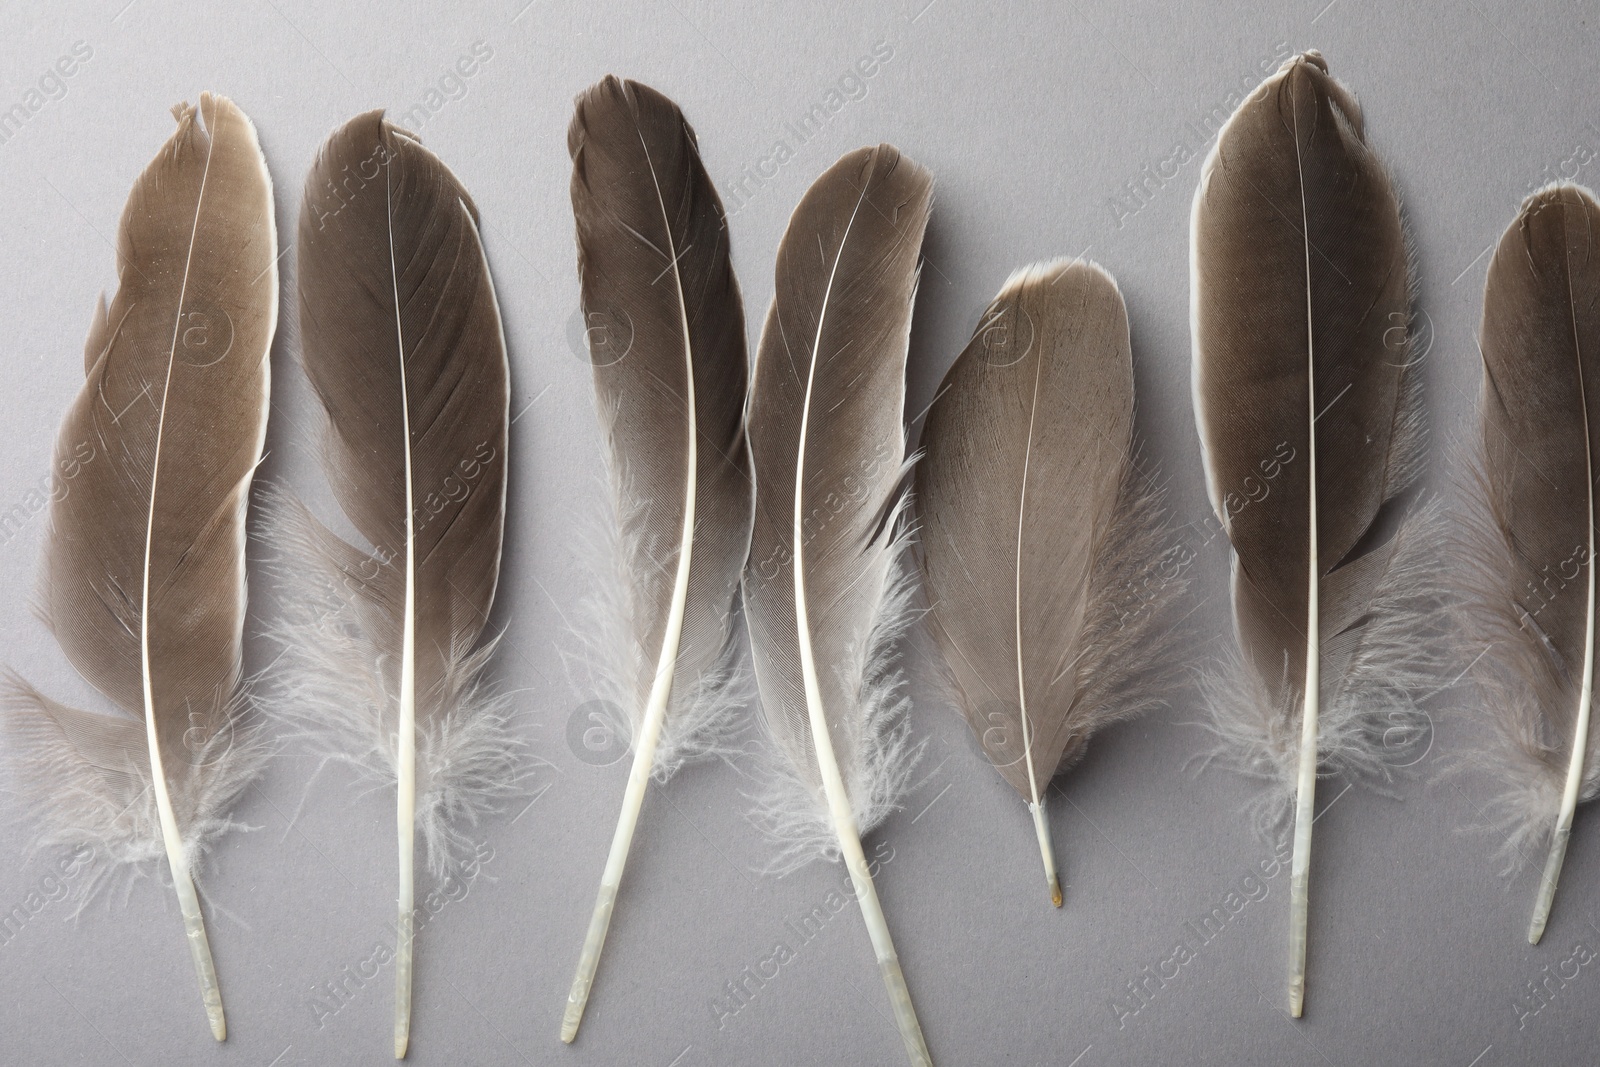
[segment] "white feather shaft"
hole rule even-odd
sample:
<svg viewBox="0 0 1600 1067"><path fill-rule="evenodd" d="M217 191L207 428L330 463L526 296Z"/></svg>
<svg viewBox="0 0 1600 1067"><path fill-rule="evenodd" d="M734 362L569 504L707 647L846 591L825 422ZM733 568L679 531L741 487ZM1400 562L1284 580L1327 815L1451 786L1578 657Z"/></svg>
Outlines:
<svg viewBox="0 0 1600 1067"><path fill-rule="evenodd" d="M672 684L672 659L667 659L657 670L646 714L636 746L621 810L562 1021L561 1040L571 1044L577 1034L596 972L652 770ZM677 598L677 613L669 627L669 637L675 647L677 634L670 632L680 629L682 604L687 588L687 563L680 567Z"/></svg>
<svg viewBox="0 0 1600 1067"><path fill-rule="evenodd" d="M1588 523L1587 568L1587 608L1583 672L1571 752L1558 815L1545 867L1542 873L1528 933L1529 944L1539 944L1546 926L1561 872L1584 776L1592 701L1596 635L1595 529L1593 519ZM1594 487L1593 448L1586 450L1587 514L1594 515ZM1591 440L1581 361L1579 367L1579 391L1584 413L1585 442Z"/></svg>
<svg viewBox="0 0 1600 1067"><path fill-rule="evenodd" d="M1044 865L1048 888L1051 893L1053 905L1058 908L1062 907L1064 900L1050 836L1049 824L1045 805L1042 800L1028 804L1028 809L1032 815L1035 831Z"/></svg>
<svg viewBox="0 0 1600 1067"><path fill-rule="evenodd" d="M803 565L797 550L795 564L796 608L800 654L811 728L828 807L889 997L894 1016L912 1065L930 1067L932 1062L914 1009L882 907L878 899L856 826L854 814L832 747L809 636L803 584Z"/></svg>
<svg viewBox="0 0 1600 1067"><path fill-rule="evenodd" d="M667 251L676 288L683 339L686 388L686 477L684 511L673 595L641 730L635 741L634 756L620 814L562 1021L561 1039L568 1044L575 1039L596 972L652 770L672 690L688 594L696 516L698 457L698 432L692 336L671 222L648 151L644 153L650 169L668 241Z"/></svg>
<svg viewBox="0 0 1600 1067"><path fill-rule="evenodd" d="M804 496L806 447L816 370L828 303L842 254L836 256L824 294L809 363L796 458L792 536L794 549L794 594L798 647L812 739L829 812L891 1003L893 1013L911 1063L917 1067L931 1067L931 1060L862 848L851 802L834 753L811 640L805 580ZM840 242L841 253L850 232L849 223Z"/></svg>
<svg viewBox="0 0 1600 1067"><path fill-rule="evenodd" d="M1302 730L1298 769L1293 846L1291 865L1289 998L1291 1016L1301 1018L1304 1003L1307 941L1309 868L1318 760L1318 726L1320 667L1318 647L1318 600L1315 567L1316 554L1313 548L1313 567L1308 602L1308 645ZM1313 494L1312 542L1315 546L1315 507Z"/></svg>
<svg viewBox="0 0 1600 1067"><path fill-rule="evenodd" d="M416 784L415 651L416 620L414 499L409 402L406 379L406 358L393 231L392 190L386 161L386 194L389 198L389 250L394 299L403 442L406 531L405 588L397 740L397 807L398 865L396 973L396 991L394 1009L394 1051L396 1059L403 1059L408 1047L411 1010L414 936L414 837Z"/></svg>
<svg viewBox="0 0 1600 1067"><path fill-rule="evenodd" d="M1288 985L1291 1017L1301 1018L1304 1003L1309 895L1309 862L1313 827L1318 756L1318 716L1320 696L1319 588L1321 574L1318 541L1316 438L1317 405L1315 383L1315 353L1311 285L1309 222L1306 212L1302 170L1302 232L1304 236L1307 322L1307 423L1309 487L1307 629L1306 667L1298 770L1290 890L1290 955ZM1298 128L1295 137L1297 167L1300 163Z"/></svg>
<svg viewBox="0 0 1600 1067"><path fill-rule="evenodd" d="M1035 356L1036 370L1030 409L1029 428L1023 463L1021 490L1019 494L1013 592L1016 660L1020 719L1025 760L1031 796L1029 809L1033 816L1036 833L1053 905L1060 908L1063 902L1044 804L1041 798L1032 745L1032 729L1028 711L1024 661L1022 590L1023 532L1028 499L1027 489L1044 357L1042 351Z"/></svg>
<svg viewBox="0 0 1600 1067"><path fill-rule="evenodd" d="M220 991L196 889L191 876L166 779L156 725L157 715L153 690L150 650L150 592L154 531L161 458L172 377L194 249L216 137L214 130L208 146L178 301L153 450L150 497L147 513L140 608L142 682L145 720L153 787L165 850L212 1034L219 1042L226 1038L226 1025Z"/></svg>

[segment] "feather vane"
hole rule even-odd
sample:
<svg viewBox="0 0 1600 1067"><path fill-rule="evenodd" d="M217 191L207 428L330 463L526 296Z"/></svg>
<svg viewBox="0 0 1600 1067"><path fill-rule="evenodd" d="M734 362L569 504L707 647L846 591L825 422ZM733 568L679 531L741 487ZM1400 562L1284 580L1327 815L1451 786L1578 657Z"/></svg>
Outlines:
<svg viewBox="0 0 1600 1067"><path fill-rule="evenodd" d="M175 107L178 129L135 184L118 232L118 289L108 308L102 297L85 350L85 384L63 423L56 446L57 483L46 550L42 613L72 665L123 713L110 715L67 708L16 678L7 697L13 779L43 826L43 843L92 844L110 867L164 857L176 891L212 1032L224 1040L226 1019L193 876L202 855L219 834L236 827L227 811L262 766L263 744L244 719L248 700L241 686L245 600L245 520L250 484L262 453L269 396L269 352L277 317L276 239L270 181L252 124L229 99L204 93L198 107Z"/></svg>
<svg viewBox="0 0 1600 1067"><path fill-rule="evenodd" d="M731 266L723 208L701 160L694 132L674 102L647 86L609 76L580 96L568 135L573 164L572 192L586 322L604 322L591 353L598 408L606 440L616 531L618 585L601 674L625 713L633 759L619 819L563 1020L562 1040L574 1040L590 991L649 780L666 780L685 760L718 748L741 705L733 637L734 602L750 539L754 495L743 423L748 364L742 301Z"/></svg>
<svg viewBox="0 0 1600 1067"><path fill-rule="evenodd" d="M1094 264L1063 260L1023 268L1011 277L985 313L972 339L946 375L924 428L915 479L922 567L931 624L961 710L991 763L1030 807L1054 905L1063 903L1044 805L1051 778L1078 761L1094 731L1153 706L1171 677L1176 630L1167 610L1187 583L1163 554L1159 490L1134 465L1132 362L1126 309L1114 279Z"/></svg>
<svg viewBox="0 0 1600 1067"><path fill-rule="evenodd" d="M744 587L753 658L767 736L763 822L787 841L789 860L842 854L854 885L911 1062L931 1062L859 841L898 803L912 751L892 720L903 707L899 674L889 659L890 644L906 625L908 593L902 568L905 368L918 255L931 204L932 176L889 145L849 152L813 184L793 213L778 253L774 295L759 345L748 423L756 485L756 520Z"/></svg>
<svg viewBox="0 0 1600 1067"><path fill-rule="evenodd" d="M399 872L394 1050L403 1057L410 1037L415 836L422 834L430 869L441 874L466 842L465 828L515 789L517 756L507 725L512 710L484 679L493 642L483 642L500 570L505 512L509 382L502 322L472 200L448 168L411 135L374 111L356 117L329 137L308 177L299 223L298 305L305 371L328 416L323 460L334 497L363 544L348 543L286 494L278 499L275 527L285 551L288 608L278 631L284 645L285 704L310 731L327 739L330 751L396 787Z"/></svg>
<svg viewBox="0 0 1600 1067"><path fill-rule="evenodd" d="M1361 110L1318 53L1309 52L1286 61L1229 119L1203 169L1192 215L1193 392L1210 499L1233 548L1233 609L1242 660L1231 684L1215 691L1216 728L1231 758L1271 781L1274 814L1293 802L1289 1000L1295 1017L1303 1008L1310 842L1317 772L1382 769L1381 739L1391 712L1413 710L1408 691L1429 676L1430 653L1415 616L1430 602L1428 508L1414 508L1404 494L1419 474L1423 452L1419 380L1409 353L1410 277L1403 224L1393 186L1365 137ZM1270 492L1257 491L1270 474Z"/></svg>

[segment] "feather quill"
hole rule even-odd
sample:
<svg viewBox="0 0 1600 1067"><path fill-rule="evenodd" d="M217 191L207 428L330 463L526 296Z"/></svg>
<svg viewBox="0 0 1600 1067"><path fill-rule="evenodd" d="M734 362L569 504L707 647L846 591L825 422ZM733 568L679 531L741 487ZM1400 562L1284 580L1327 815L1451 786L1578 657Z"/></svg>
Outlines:
<svg viewBox="0 0 1600 1067"><path fill-rule="evenodd" d="M277 525L293 581L279 635L286 649L282 670L293 715L328 738L337 753L396 786L399 869L394 1052L403 1058L410 1033L415 835L422 833L431 870L442 874L466 839L463 829L515 788L516 747L507 730L510 707L483 679L493 642L482 643L500 569L505 508L509 380L501 318L471 199L448 168L412 136L374 111L356 117L329 137L308 176L298 230L298 305L304 369L328 416L323 461L334 496L364 545L350 545L286 495L278 500Z"/></svg>
<svg viewBox="0 0 1600 1067"><path fill-rule="evenodd" d="M563 1020L562 1040L575 1039L594 977L650 776L665 781L685 759L715 746L738 707L731 640L734 599L749 546L754 492L743 425L748 364L742 302L731 266L723 208L698 154L695 134L673 101L644 85L608 77L579 96L568 136L585 321L616 321L617 331L603 331L591 353L599 413L606 439L622 584L610 676L627 715L633 760L621 811Z"/></svg>
<svg viewBox="0 0 1600 1067"><path fill-rule="evenodd" d="M1415 480L1422 461L1422 413L1409 346L1410 282L1403 224L1392 184L1364 137L1362 113L1316 51L1291 58L1240 106L1223 129L1203 171L1192 214L1193 392L1210 500L1233 548L1233 608L1241 659L1231 685L1214 694L1215 727L1231 757L1270 780L1278 812L1293 798L1289 996L1293 1016L1303 1008L1310 840L1317 770L1382 770L1381 738L1390 716L1413 708L1408 693L1429 678L1430 653L1417 620L1429 598L1427 508L1409 508L1402 494Z"/></svg>
<svg viewBox="0 0 1600 1067"><path fill-rule="evenodd" d="M905 367L920 245L931 205L932 176L888 144L848 153L813 184L793 213L778 252L774 295L758 349L748 423L756 486L756 520L743 589L770 764L760 813L767 826L787 839L786 857L799 862L816 854L844 856L908 1053L913 1064L931 1062L859 841L896 803L909 773L906 736L891 723L903 704L899 674L888 662L890 642L905 626L908 596L902 569Z"/></svg>
<svg viewBox="0 0 1600 1067"><path fill-rule="evenodd" d="M1600 443L1600 205L1586 188L1561 184L1530 196L1501 238L1488 270L1481 327L1482 381L1478 508L1467 543L1475 580L1468 651L1494 727L1495 746L1483 759L1502 781L1498 805L1508 839L1518 851L1549 845L1528 934L1530 943L1539 943L1548 918L1578 803L1600 794L1600 754L1590 740L1596 618L1595 551L1595 456Z"/></svg>
<svg viewBox="0 0 1600 1067"><path fill-rule="evenodd" d="M1095 264L1061 260L1017 270L987 309L971 341L947 373L925 424L915 482L922 566L932 628L962 712L991 763L1029 805L1054 906L1063 904L1045 806L1045 792L1054 776L1078 761L1094 731L1157 704L1170 675L1175 633L1166 610L1187 583L1163 552L1160 497L1133 465L1133 378L1127 313L1115 281Z"/></svg>
<svg viewBox="0 0 1600 1067"><path fill-rule="evenodd" d="M198 107L176 106L178 129L136 182L122 216L118 244L119 287L109 306L100 301L85 351L86 381L59 432L41 612L73 666L125 714L100 714L63 706L14 677L7 698L12 779L43 826L44 844L90 844L109 864L133 864L166 857L212 1032L224 1040L225 1016L193 876L203 852L219 834L234 827L227 809L260 769L263 745L240 719L247 708L241 680L245 600L245 518L251 480L261 457L269 398L269 352L277 317L276 239L270 181L252 124L230 100L205 92Z"/></svg>

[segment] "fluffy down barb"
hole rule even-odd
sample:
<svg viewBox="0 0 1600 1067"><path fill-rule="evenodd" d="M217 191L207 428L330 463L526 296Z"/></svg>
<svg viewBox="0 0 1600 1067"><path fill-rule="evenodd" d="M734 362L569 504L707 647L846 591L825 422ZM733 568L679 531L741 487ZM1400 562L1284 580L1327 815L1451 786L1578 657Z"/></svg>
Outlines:
<svg viewBox="0 0 1600 1067"><path fill-rule="evenodd" d="M0 759L18 806L37 827L35 848L88 848L91 853L87 876L73 879L71 894L82 906L104 888L156 872L145 865L159 864L164 872L166 856L147 754L135 744L144 736L144 725L130 716L95 714L71 708L52 700L9 670L0 683L0 710L4 715L4 745ZM238 797L259 776L272 748L249 713L253 698L241 690L217 719L225 725L208 735L198 727L185 737L184 749L191 766L171 785L172 801L183 837L187 871L194 878L213 844L226 833L251 829L228 814ZM126 733L128 743L119 749L106 742Z"/></svg>
<svg viewBox="0 0 1600 1067"><path fill-rule="evenodd" d="M662 554L677 547L640 544L649 534L638 525L626 525L608 516L606 521L589 521L580 542L587 548L581 566L590 578L589 590L580 603L574 632L577 648L565 657L572 689L597 696L614 732L633 749L646 709L639 697L639 680L654 671L658 651L645 648L637 638L641 594L628 569L628 561L658 547ZM676 675L655 753L652 776L660 783L669 780L686 763L707 758L729 758L739 751L737 739L755 687L738 642L729 639L710 667L691 676L680 668Z"/></svg>
<svg viewBox="0 0 1600 1067"><path fill-rule="evenodd" d="M866 835L901 806L927 742L911 740L906 680L898 659L900 640L919 615L914 600L916 586L907 561L908 534L900 534L890 548L893 564L880 609L867 642L838 667L841 677L858 679L861 730L853 746L858 758L841 769L852 804L858 834ZM754 776L762 785L749 797L754 804L750 817L755 826L774 841L778 851L765 868L766 873L787 874L819 858L831 862L840 857L839 839L823 794L798 773L804 759L774 750L770 739L755 746Z"/></svg>
<svg viewBox="0 0 1600 1067"><path fill-rule="evenodd" d="M1462 560L1463 623L1454 634L1457 662L1466 666L1478 706L1489 711L1473 745L1446 766L1450 775L1471 770L1490 779L1494 794L1480 813L1481 827L1504 841L1499 853L1508 876L1541 859L1548 847L1558 816L1568 769L1570 738L1559 736L1538 691L1527 679L1541 677L1549 670L1535 624L1525 629L1516 574L1511 566L1503 533L1490 508L1487 476L1478 463L1463 494L1469 502L1458 522L1453 554ZM1590 755L1578 796L1581 803L1600 797L1600 756ZM1581 597L1582 585L1562 574L1540 595Z"/></svg>
<svg viewBox="0 0 1600 1067"><path fill-rule="evenodd" d="M1446 589L1441 578L1438 548L1444 530L1444 511L1437 499L1418 505L1401 524L1389 545L1374 550L1393 552L1363 626L1324 641L1324 664L1344 666L1325 674L1318 724L1319 777L1341 775L1385 782L1420 759L1417 746L1432 740L1432 719L1420 702L1434 691L1452 660L1446 639ZM1225 665L1201 674L1201 692L1212 713L1207 725L1218 741L1202 758L1204 763L1219 762L1268 783L1250 805L1257 831L1265 836L1287 830L1295 800L1301 726L1301 694L1290 688L1287 707L1275 706L1261 677L1235 653Z"/></svg>
<svg viewBox="0 0 1600 1067"><path fill-rule="evenodd" d="M352 767L375 787L393 788L397 782L396 697L386 664L391 655L375 638L363 616L368 612L351 576L381 566L376 557L358 556L287 492L276 487L267 494L263 521L278 552L268 563L281 609L266 634L284 648L275 670L271 707L311 752ZM513 702L484 679L484 669L497 643L491 639L474 650L453 649L438 691L427 697L441 712L417 719L416 764L417 772L416 827L424 843L430 872L439 877L460 863L474 848L468 830L521 791L523 742L513 734Z"/></svg>
<svg viewBox="0 0 1600 1067"><path fill-rule="evenodd" d="M1086 643L1077 667L1084 724L1075 744L1069 745L1055 771L1059 773L1082 759L1091 733L1163 706L1183 675L1182 664L1191 639L1186 616L1175 617L1190 583L1168 539L1164 489L1131 461L1120 480L1118 514L1097 557L1085 617Z"/></svg>

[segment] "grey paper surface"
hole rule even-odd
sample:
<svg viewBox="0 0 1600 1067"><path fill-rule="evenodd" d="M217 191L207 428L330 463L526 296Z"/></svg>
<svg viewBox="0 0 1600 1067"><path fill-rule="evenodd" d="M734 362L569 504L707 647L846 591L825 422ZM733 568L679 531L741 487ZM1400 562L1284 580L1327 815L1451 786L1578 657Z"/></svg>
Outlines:
<svg viewBox="0 0 1600 1067"><path fill-rule="evenodd" d="M587 559L576 532L599 512L602 470L577 306L565 132L572 96L608 71L647 81L681 102L725 197L754 344L786 215L812 178L847 149L887 139L933 170L938 186L911 348L910 412L919 412L1009 270L1033 259L1085 253L1118 277L1130 308L1145 454L1164 472L1194 569L1207 657L1227 647L1226 553L1211 532L1189 400L1187 239L1190 199L1210 133L1240 97L1290 52L1316 46L1365 105L1369 135L1392 168L1413 228L1434 438L1442 447L1469 430L1478 369L1474 340L1488 250L1528 191L1558 175L1593 182L1600 155L1595 4L1341 0L1283 4L872 2L839 7L544 0L449 5L115 0L8 8L0 43L0 108L24 107L0 143L0 314L6 387L0 391L0 605L6 661L51 695L101 708L29 609L46 522L41 506L56 423L81 384L80 348L97 292L115 285L112 240L129 185L173 128L167 108L208 88L230 95L256 122L275 182L280 235L293 235L302 180L322 138L357 111L386 106L448 162L476 198L507 324L513 378L512 485L496 676L528 710L532 801L482 826L480 874L441 896L420 935L411 1061L417 1064L890 1065L905 1062L858 913L829 907L844 870L818 864L781 880L756 874L768 851L745 819L744 782L725 765L694 766L649 796L584 1030L571 1049L557 1041L559 1019L623 788L627 763L591 726L563 658ZM1308 1016L1284 1017L1287 880L1245 817L1251 783L1189 764L1206 743L1195 698L1101 736L1049 800L1068 904L1050 909L1027 814L934 687L927 646L909 649L917 734L928 742L921 785L866 846L936 1063L1096 1067L1109 1064L1592 1065L1600 991L1600 812L1581 809L1549 933L1537 949L1523 939L1536 873L1502 879L1493 835L1467 832L1487 794L1480 779L1428 785L1467 729L1448 693L1429 702L1436 729L1414 745L1417 775L1389 798L1324 782L1313 872ZM49 854L31 854L21 828L0 837L0 1063L275 1066L388 1063L392 970L373 963L393 913L392 802L288 748L238 810L255 831L230 837L200 878L231 1025L225 1046L208 1036L175 904L162 872L90 905L75 922ZM314 453L319 416L284 336L279 338L267 474L326 504ZM90 53L67 79L48 74L75 46ZM451 72L475 48L488 55L469 79ZM259 581L252 634L273 606ZM797 125L819 103L828 117L811 133ZM250 662L264 667L275 650L253 639Z"/></svg>

